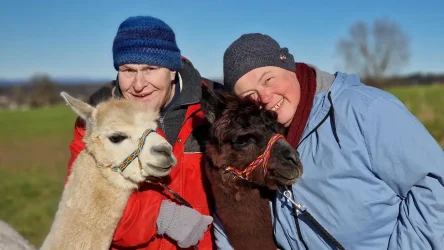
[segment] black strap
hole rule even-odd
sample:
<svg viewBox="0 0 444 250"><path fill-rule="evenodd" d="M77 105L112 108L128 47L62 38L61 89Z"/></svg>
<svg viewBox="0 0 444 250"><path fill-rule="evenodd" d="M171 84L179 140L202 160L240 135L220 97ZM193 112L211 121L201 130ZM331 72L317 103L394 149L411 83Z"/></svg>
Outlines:
<svg viewBox="0 0 444 250"><path fill-rule="evenodd" d="M188 202L178 194L174 191L164 184L160 182L157 183L169 192L178 200L184 205L188 207L193 208L189 202Z"/></svg>
<svg viewBox="0 0 444 250"><path fill-rule="evenodd" d="M303 244L305 248L305 249L309 250L309 249L303 237L301 232L299 220L298 220L297 216L294 216L298 235L299 238ZM297 215L297 210L295 206L293 205L294 210Z"/></svg>
<svg viewBox="0 0 444 250"><path fill-rule="evenodd" d="M341 250L345 250L345 248L327 231L306 209L299 214L302 215L310 221L329 241L333 243L334 246ZM303 239L300 227L299 222L298 216L294 216L299 238L303 244L306 249L309 250L309 249L304 239ZM298 211L298 210L294 204L293 203L293 208L296 215L297 215Z"/></svg>
<svg viewBox="0 0 444 250"><path fill-rule="evenodd" d="M316 221L314 217L306 210L303 213L305 217L306 218L318 229L326 236L328 240L332 242L337 248L341 250L345 250L345 248L320 224Z"/></svg>

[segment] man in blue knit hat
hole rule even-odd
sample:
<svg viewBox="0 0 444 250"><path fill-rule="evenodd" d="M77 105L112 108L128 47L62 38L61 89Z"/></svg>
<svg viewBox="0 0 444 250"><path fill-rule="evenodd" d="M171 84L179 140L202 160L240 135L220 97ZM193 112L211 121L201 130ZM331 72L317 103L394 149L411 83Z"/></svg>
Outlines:
<svg viewBox="0 0 444 250"><path fill-rule="evenodd" d="M195 137L194 131L204 124L205 118L200 110L201 88L203 79L211 86L213 82L201 78L200 74L187 59L183 58L177 45L174 32L168 25L159 19L147 16L138 16L126 19L119 27L113 45L114 68L118 71L116 80L100 89L90 97L89 103L95 105L113 96L144 102L150 108L160 111L160 128L158 132L164 135L173 146L173 150L178 162L170 174L171 180L167 185L191 204L194 209L174 203L170 194L164 190L159 190L159 186L147 185L142 187L131 196L114 236L111 249L171 249L186 248L197 245L201 249L213 249L213 236L211 226L213 220L210 214L208 201L201 178L201 163L203 149L201 140ZM79 117L75 124L74 138L70 146L71 158L68 165L69 173L73 162L84 146L83 139L85 130L84 123Z"/></svg>

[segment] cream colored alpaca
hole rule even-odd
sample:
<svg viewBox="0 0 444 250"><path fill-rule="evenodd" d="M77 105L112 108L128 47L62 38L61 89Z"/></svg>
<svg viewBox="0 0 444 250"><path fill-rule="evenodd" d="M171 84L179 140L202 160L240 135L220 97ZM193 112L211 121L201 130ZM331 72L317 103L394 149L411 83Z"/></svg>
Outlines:
<svg viewBox="0 0 444 250"><path fill-rule="evenodd" d="M139 183L145 181L147 176L161 177L169 174L171 167L176 164L171 145L161 136L155 132L148 134L144 145L138 157L141 164L140 169L138 158L131 162L123 172L115 172L108 166L118 166L133 152L138 148L139 140L147 129L156 130L158 113L149 111L140 103L133 101L113 99L100 104L95 108L62 92L61 95L76 113L86 121L86 133L84 139L86 149L80 153L73 165L72 171L65 186L52 226L41 248L43 250L59 250L63 249L80 250L95 249L93 250L109 249L115 229L122 215L130 194L137 189Z"/></svg>

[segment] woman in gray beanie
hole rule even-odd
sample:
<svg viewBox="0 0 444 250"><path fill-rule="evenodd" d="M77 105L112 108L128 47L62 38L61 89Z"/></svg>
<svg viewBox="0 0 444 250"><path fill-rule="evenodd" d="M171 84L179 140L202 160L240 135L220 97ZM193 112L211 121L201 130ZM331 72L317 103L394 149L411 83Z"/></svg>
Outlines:
<svg viewBox="0 0 444 250"><path fill-rule="evenodd" d="M440 146L424 127L396 97L384 91L363 84L357 75L338 72L331 74L303 63L296 63L292 54L267 35L255 33L243 35L229 46L224 55L224 86L227 91L233 91L238 95L255 99L266 109L276 111L279 122L287 128L286 139L298 150L304 169L303 175L291 189L293 200L306 206L312 216L346 249L442 249L444 243L444 153ZM277 194L272 203L272 216L276 242L283 249L335 249L332 241L326 237L302 214L296 217L292 207L288 200ZM231 249L223 230L223 215L222 222L216 220L216 241L220 249Z"/></svg>
<svg viewBox="0 0 444 250"><path fill-rule="evenodd" d="M119 27L113 43L113 65L117 72L117 79L90 96L89 103L95 105L113 96L145 102L151 109L160 110L159 133L165 136L174 147L173 152L177 160L177 164L170 173L170 181L166 183L168 187L175 191L191 204L194 210L177 202L171 194L154 184L146 184L131 196L113 238L111 249L180 249L196 246L200 249L213 249L213 236L211 228L212 219L204 187L201 178L201 160L203 155L200 140L192 133L205 121L200 110L201 87L203 79L190 61L182 57L176 43L174 31L165 23L157 18L145 16L127 18ZM69 173L73 162L84 147L83 137L85 132L84 121L78 117L74 130L74 138L70 145L71 157L68 166Z"/></svg>

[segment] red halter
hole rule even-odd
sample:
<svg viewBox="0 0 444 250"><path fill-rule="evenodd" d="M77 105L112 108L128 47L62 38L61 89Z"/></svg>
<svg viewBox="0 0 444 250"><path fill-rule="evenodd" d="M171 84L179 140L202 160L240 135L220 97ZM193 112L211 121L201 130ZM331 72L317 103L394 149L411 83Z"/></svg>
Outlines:
<svg viewBox="0 0 444 250"><path fill-rule="evenodd" d="M254 169L262 163L263 168L264 172L264 176L266 175L267 171L267 165L269 158L272 146L277 140L282 139L285 137L279 134L276 134L270 139L264 152L259 156L252 162L249 165L245 170L241 171L231 166L226 167L225 170L232 172L234 175L245 180L248 180L249 175L254 171Z"/></svg>

